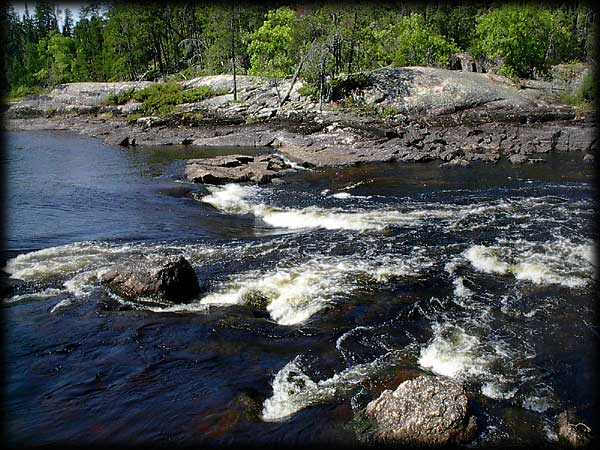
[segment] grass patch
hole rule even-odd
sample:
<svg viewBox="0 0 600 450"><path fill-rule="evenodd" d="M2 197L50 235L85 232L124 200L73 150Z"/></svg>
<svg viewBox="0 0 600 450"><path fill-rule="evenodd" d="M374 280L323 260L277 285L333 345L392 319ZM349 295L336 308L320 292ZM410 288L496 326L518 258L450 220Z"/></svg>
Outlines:
<svg viewBox="0 0 600 450"><path fill-rule="evenodd" d="M104 104L107 105L122 105L126 103L133 98L135 92L135 88L132 88L122 93L114 94L110 95L105 99Z"/></svg>
<svg viewBox="0 0 600 450"><path fill-rule="evenodd" d="M339 103L342 107L369 117L379 119L392 119L402 113L399 109L393 106L384 106L384 107L363 102L354 102L351 97L343 100Z"/></svg>
<svg viewBox="0 0 600 450"><path fill-rule="evenodd" d="M41 87L18 86L13 88L8 92L6 96L2 98L2 102L6 103L11 102L20 101L31 95L44 95L49 93L49 89Z"/></svg>
<svg viewBox="0 0 600 450"><path fill-rule="evenodd" d="M247 115L245 118L245 124L247 125L251 125L257 123L259 123L259 119L252 115Z"/></svg>
<svg viewBox="0 0 600 450"><path fill-rule="evenodd" d="M180 119L182 124L196 124L200 122L205 116L203 112L201 111L196 111L192 112L187 112L181 113Z"/></svg>
<svg viewBox="0 0 600 450"><path fill-rule="evenodd" d="M178 83L174 81L164 83L158 83L140 90L131 89L120 94L114 94L106 98L106 104L111 105L121 105L126 103L131 100L140 101L146 114L154 114L163 117L177 112L176 105L197 102L216 96L226 94L226 91L216 90L208 86L200 86L195 88L185 89Z"/></svg>
<svg viewBox="0 0 600 450"><path fill-rule="evenodd" d="M144 117L144 114L140 113L131 113L133 114L129 114L126 119L129 123L133 123L137 121L139 118Z"/></svg>
<svg viewBox="0 0 600 450"><path fill-rule="evenodd" d="M97 118L102 119L110 119L114 117L114 115L112 111L109 111L98 114L97 113Z"/></svg>
<svg viewBox="0 0 600 450"><path fill-rule="evenodd" d="M575 93L571 94L565 94L561 95L560 100L566 104L575 107L578 113L594 111L595 107L595 101L597 97L597 88L592 72L590 71L583 80L581 85Z"/></svg>
<svg viewBox="0 0 600 450"><path fill-rule="evenodd" d="M319 89L316 87L312 86L308 84L305 84L302 86L297 90L298 94L304 97L310 98L313 102L318 100L319 96Z"/></svg>

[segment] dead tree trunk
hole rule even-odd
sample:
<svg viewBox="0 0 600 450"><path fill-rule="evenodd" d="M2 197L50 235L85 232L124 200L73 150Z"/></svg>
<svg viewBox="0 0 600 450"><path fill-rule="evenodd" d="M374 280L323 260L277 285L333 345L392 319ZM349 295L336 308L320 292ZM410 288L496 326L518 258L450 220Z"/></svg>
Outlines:
<svg viewBox="0 0 600 450"><path fill-rule="evenodd" d="M296 82L300 72L305 62L308 58L313 52L315 47L314 45L317 39L314 39L311 44L311 46L309 50L306 54L302 56L297 66L292 79L290 86L285 94L281 100L279 104L279 109L288 100L291 93Z"/></svg>
<svg viewBox="0 0 600 450"><path fill-rule="evenodd" d="M235 49L235 37L234 14L234 5L232 2L231 9L231 20L230 24L231 34L231 48L232 60L233 82L233 95L234 101L237 101L237 85L236 72Z"/></svg>

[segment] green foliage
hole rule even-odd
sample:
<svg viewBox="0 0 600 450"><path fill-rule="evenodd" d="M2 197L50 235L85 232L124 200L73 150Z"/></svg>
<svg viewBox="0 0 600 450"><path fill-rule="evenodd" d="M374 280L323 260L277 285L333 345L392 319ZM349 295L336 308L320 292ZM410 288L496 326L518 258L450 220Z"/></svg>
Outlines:
<svg viewBox="0 0 600 450"><path fill-rule="evenodd" d="M372 70L387 66L420 65L446 67L453 53L468 51L481 61L503 60L502 73L514 78L543 75L551 65L570 61L593 62L597 14L583 3L546 6L534 3L479 3L450 5L443 2L425 5L389 2L342 4L323 2L268 8L268 4L242 6L223 3L127 4L123 2L109 2L102 13L98 4L83 6L79 14L80 20L72 24L68 8L60 18L53 2L39 1L32 15L27 9L21 17L9 6L5 14L5 78L9 91L21 87L49 88L61 83L76 81L165 80L174 78L180 82L201 75L231 73L233 52L237 73L283 78L292 75L302 62L300 76L309 86L302 88L308 97L317 98L322 80L338 78L340 74ZM151 108L166 108L166 104L158 103ZM127 100L123 97L110 100L119 103ZM185 93L200 98L206 94ZM346 95L334 92L335 97Z"/></svg>
<svg viewBox="0 0 600 450"><path fill-rule="evenodd" d="M426 7L426 18L427 26L436 33L442 36L450 42L454 42L460 50L464 51L468 50L475 35L475 31L477 23L477 18L482 14L483 9L475 4L466 5L462 4L441 4L434 6L430 5Z"/></svg>
<svg viewBox="0 0 600 450"><path fill-rule="evenodd" d="M573 49L576 43L571 32L572 18L563 10L544 7L534 4L519 5L515 4L508 4L495 9L480 17L477 25L475 41L473 47L475 56L491 59L500 57L503 61L501 70L503 74L512 78L529 78L538 73L546 73L550 65L563 61Z"/></svg>
<svg viewBox="0 0 600 450"><path fill-rule="evenodd" d="M245 119L245 124L247 125L251 125L259 122L259 120L255 117L251 115L247 115Z"/></svg>
<svg viewBox="0 0 600 450"><path fill-rule="evenodd" d="M208 86L203 85L198 87L184 90L181 92L179 102L177 103L188 103L199 102L206 99L216 96L228 94L226 90L216 90Z"/></svg>
<svg viewBox="0 0 600 450"><path fill-rule="evenodd" d="M383 65L391 65L397 67L421 65L446 67L449 63L450 56L460 51L457 45L452 41L438 33L426 25L422 15L417 13L413 13L409 16L402 17L390 27L375 34L380 43L375 49L375 54L378 61Z"/></svg>
<svg viewBox="0 0 600 450"><path fill-rule="evenodd" d="M580 111L587 111L592 110L597 96L597 84L591 70L582 81L581 85L574 94L566 95L561 96L561 100L565 103L575 107Z"/></svg>
<svg viewBox="0 0 600 450"><path fill-rule="evenodd" d="M75 26L73 32L73 37L75 41L76 52L72 68L74 80L85 80L106 81L107 78L104 69L104 38L103 34L106 21L102 18L93 16L90 18L83 18L79 20Z"/></svg>
<svg viewBox="0 0 600 450"><path fill-rule="evenodd" d="M328 81L325 85L325 89L329 94L329 98L334 101L343 99L351 95L356 90L367 88L373 84L371 79L367 75L360 73L339 77Z"/></svg>
<svg viewBox="0 0 600 450"><path fill-rule="evenodd" d="M385 119L392 118L400 114L400 112L396 107L390 106L385 106L379 113L380 117Z"/></svg>
<svg viewBox="0 0 600 450"><path fill-rule="evenodd" d="M589 72L584 79L580 88L577 93L578 97L580 97L583 101L590 102L594 102L597 97L597 87L596 78L594 77L592 72Z"/></svg>
<svg viewBox="0 0 600 450"><path fill-rule="evenodd" d="M136 90L132 88L122 93L108 96L105 103L108 105L121 105L126 103L131 100L141 102L145 112L162 116L174 113L176 105L187 103L198 102L219 95L225 94L225 91L215 90L209 86L201 86L189 89L183 89L181 85L174 81L164 83L157 83L140 90Z"/></svg>
<svg viewBox="0 0 600 450"><path fill-rule="evenodd" d="M20 85L15 87L10 90L5 101L19 101L31 95L43 95L48 93L48 89L40 87L33 87Z"/></svg>
<svg viewBox="0 0 600 450"><path fill-rule="evenodd" d="M131 100L134 96L135 88L132 88L122 93L112 94L107 97L104 103L107 105L122 105L126 103Z"/></svg>
<svg viewBox="0 0 600 450"><path fill-rule="evenodd" d="M49 84L53 86L56 85L69 82L73 80L72 65L76 50L75 45L75 41L70 37L66 37L53 30L49 36L47 52L49 60L49 67L48 74L49 80Z"/></svg>
<svg viewBox="0 0 600 450"><path fill-rule="evenodd" d="M290 50L290 48L293 38L292 31L295 20L295 13L289 7L285 6L268 12L265 20L261 27L251 34L249 38L248 52L250 56L250 75L260 75L272 77L283 78L293 72L294 58Z"/></svg>
<svg viewBox="0 0 600 450"><path fill-rule="evenodd" d="M142 113L132 113L127 116L127 120L129 123L133 123L137 121L140 118L144 116Z"/></svg>
<svg viewBox="0 0 600 450"><path fill-rule="evenodd" d="M308 84L304 84L304 85L299 88L298 88L297 92L302 96L307 97L314 101L318 100L319 94L319 90L315 87Z"/></svg>

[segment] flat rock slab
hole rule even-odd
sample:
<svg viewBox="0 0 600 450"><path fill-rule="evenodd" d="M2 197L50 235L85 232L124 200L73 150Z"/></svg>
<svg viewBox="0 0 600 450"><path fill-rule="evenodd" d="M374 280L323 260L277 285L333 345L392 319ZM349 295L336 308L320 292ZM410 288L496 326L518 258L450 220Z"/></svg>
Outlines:
<svg viewBox="0 0 600 450"><path fill-rule="evenodd" d="M280 156L274 155L249 156L247 155L227 155L225 156L218 156L213 158L188 160L185 170L185 177L189 180L195 183L211 184L216 185L229 183L254 182L258 184L263 184L271 182L273 178L278 177L291 172L296 172Z"/></svg>
<svg viewBox="0 0 600 450"><path fill-rule="evenodd" d="M438 446L465 443L472 437L476 429L475 417L470 414L466 393L460 384L448 378L429 376L422 376L401 383L395 390L385 390L377 399L370 402L365 409L365 415L375 422L375 431L371 439L379 443L422 446Z"/></svg>

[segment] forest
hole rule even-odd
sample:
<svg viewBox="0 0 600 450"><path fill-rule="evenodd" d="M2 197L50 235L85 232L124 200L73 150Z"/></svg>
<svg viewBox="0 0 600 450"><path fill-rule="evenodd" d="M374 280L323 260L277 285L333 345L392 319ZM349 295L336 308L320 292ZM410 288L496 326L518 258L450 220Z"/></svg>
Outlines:
<svg viewBox="0 0 600 450"><path fill-rule="evenodd" d="M39 93L63 83L87 81L182 80L204 75L235 73L279 78L298 77L315 86L329 77L385 67L426 66L449 68L456 54L466 52L486 67L512 79L543 78L551 66L560 63L595 63L594 40L596 13L588 4L577 2L558 4L528 3L420 3L380 2L334 3L322 2L298 3L270 2L255 3L181 2L153 3L88 3L82 6L75 22L74 12L68 8L61 9L53 2L37 1L21 14L11 5L3 7L5 81L9 96L17 97L32 93Z"/></svg>

